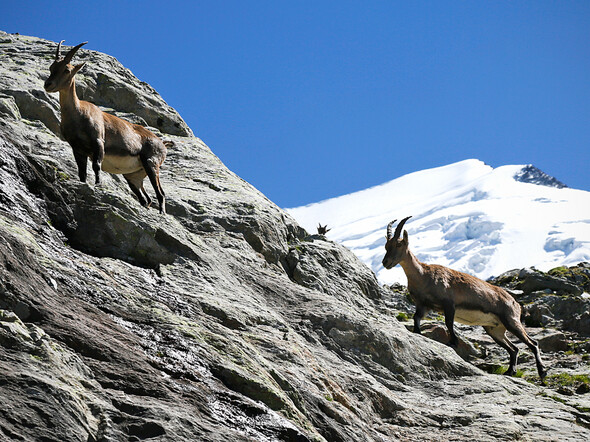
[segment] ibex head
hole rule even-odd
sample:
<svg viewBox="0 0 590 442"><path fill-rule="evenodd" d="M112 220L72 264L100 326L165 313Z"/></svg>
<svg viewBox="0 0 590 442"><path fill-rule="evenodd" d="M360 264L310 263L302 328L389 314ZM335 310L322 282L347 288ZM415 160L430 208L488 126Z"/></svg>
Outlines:
<svg viewBox="0 0 590 442"><path fill-rule="evenodd" d="M387 269L391 269L401 261L405 255L409 244L408 235L407 231L404 230L403 235L403 239L400 239L401 232L405 223L411 216L409 216L400 221L393 236L391 232L392 228L396 221L396 220L389 223L387 227L386 244L385 243L386 254L382 262L383 266Z"/></svg>
<svg viewBox="0 0 590 442"><path fill-rule="evenodd" d="M50 75L45 82L44 87L47 92L56 92L60 90L68 88L75 74L83 67L85 62L75 66L70 63L74 55L80 47L86 44L87 42L82 43L76 46L69 51L64 58L60 58L60 49L64 39L58 44L54 62L50 65Z"/></svg>
<svg viewBox="0 0 590 442"><path fill-rule="evenodd" d="M323 226L322 225L318 223L317 232L318 234L323 235L327 235L325 234L332 229L327 229L327 225Z"/></svg>

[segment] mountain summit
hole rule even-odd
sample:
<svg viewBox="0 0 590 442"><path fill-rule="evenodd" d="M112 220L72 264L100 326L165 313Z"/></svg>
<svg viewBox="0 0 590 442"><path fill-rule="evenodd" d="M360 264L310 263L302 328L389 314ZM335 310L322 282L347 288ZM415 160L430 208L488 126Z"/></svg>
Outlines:
<svg viewBox="0 0 590 442"><path fill-rule="evenodd" d="M590 192L572 189L531 165L510 165L494 168L478 160L470 159L441 167L410 173L384 184L343 196L288 210L304 228L313 230L318 223L327 224L331 230L328 237L349 247L364 262L374 270L381 282L405 282L405 277L400 267L387 271L382 266L385 229L389 221L413 215L406 227L410 235L412 249L419 259L428 263L437 263L484 278L499 274L507 269L531 266L546 269L560 265L569 265L590 259Z"/></svg>
<svg viewBox="0 0 590 442"><path fill-rule="evenodd" d="M528 183L541 185L560 188L569 187L555 178L545 173L531 164L525 166L519 171L514 175L514 179L518 181Z"/></svg>

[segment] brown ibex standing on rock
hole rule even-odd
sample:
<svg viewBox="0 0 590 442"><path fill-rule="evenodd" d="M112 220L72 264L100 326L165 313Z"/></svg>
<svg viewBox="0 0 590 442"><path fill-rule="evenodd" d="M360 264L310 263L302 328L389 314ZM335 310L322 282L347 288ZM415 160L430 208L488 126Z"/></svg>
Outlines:
<svg viewBox="0 0 590 442"><path fill-rule="evenodd" d="M520 320L521 307L511 295L501 288L490 284L473 276L438 265L432 265L421 263L409 249L408 233L404 230L402 240L400 234L405 223L411 217L407 217L400 222L392 237L391 230L395 221L390 222L387 227L386 246L386 254L382 262L385 269L390 269L399 263L407 276L409 292L416 306L413 332L420 333L420 321L428 311L433 310L443 313L450 337L449 345L455 347L459 344L454 329L454 320L469 325L482 325L495 342L510 353L510 363L505 375L514 375L516 371L518 349L506 336L507 329L529 347L535 356L538 373L542 382L546 375L546 371L541 360L540 353L537 343L529 337Z"/></svg>
<svg viewBox="0 0 590 442"><path fill-rule="evenodd" d="M81 43L70 50L63 59L60 59L60 49L62 41L58 44L54 62L50 67L50 75L44 85L46 92L59 92L61 112L61 133L72 147L77 165L80 180L85 183L87 176L87 159L90 158L95 175L95 183L100 185L100 170L115 174L122 174L142 205L149 208L151 201L143 186L143 179L148 176L157 196L160 212L165 214L165 196L160 184L159 170L166 157L166 148L163 142L154 134L140 125L133 124L102 111L92 103L78 99L75 88L75 75L86 63L73 66L69 63L78 49L86 43Z"/></svg>

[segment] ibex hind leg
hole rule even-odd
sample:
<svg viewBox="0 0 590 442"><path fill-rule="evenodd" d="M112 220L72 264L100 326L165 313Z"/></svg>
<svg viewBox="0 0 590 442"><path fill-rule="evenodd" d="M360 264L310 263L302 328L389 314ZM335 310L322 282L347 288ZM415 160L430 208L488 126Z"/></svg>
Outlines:
<svg viewBox="0 0 590 442"><path fill-rule="evenodd" d="M519 350L506 336L506 328L502 325L497 326L484 326L485 331L487 332L498 345L507 350L510 356L510 362L508 370L503 374L511 376L516 374L516 368Z"/></svg>
<svg viewBox="0 0 590 442"><path fill-rule="evenodd" d="M124 179L125 178L130 188L137 197L141 205L145 207L150 207L152 201L148 194L145 191L143 185L143 181L146 175L144 171L141 170L136 172L124 175Z"/></svg>
<svg viewBox="0 0 590 442"><path fill-rule="evenodd" d="M147 201L146 207L148 208L151 207L152 201L148 194L147 193L142 183L141 187L140 188L141 191L145 197Z"/></svg>
<svg viewBox="0 0 590 442"><path fill-rule="evenodd" d="M530 338L520 321L514 321L510 324L506 324L509 331L515 335L519 340L528 346L533 353L535 357L536 365L539 376L542 382L544 383L544 379L547 373L547 372L541 359L540 351L537 342Z"/></svg>
<svg viewBox="0 0 590 442"><path fill-rule="evenodd" d="M146 173L154 189L159 203L159 207L160 213L166 213L165 208L165 195L162 188L161 188L159 176L159 165L152 164L154 163L147 158L141 157L141 160Z"/></svg>

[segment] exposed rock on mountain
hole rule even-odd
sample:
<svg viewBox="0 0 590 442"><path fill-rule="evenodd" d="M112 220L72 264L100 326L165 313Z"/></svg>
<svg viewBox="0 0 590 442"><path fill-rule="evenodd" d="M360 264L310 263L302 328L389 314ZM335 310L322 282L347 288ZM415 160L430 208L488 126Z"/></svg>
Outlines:
<svg viewBox="0 0 590 442"><path fill-rule="evenodd" d="M555 178L545 173L536 167L532 165L527 165L524 167L514 175L514 179L517 181L534 184L547 186L559 188L564 188L568 187L568 186Z"/></svg>
<svg viewBox="0 0 590 442"><path fill-rule="evenodd" d="M587 440L590 436L588 411L577 403L523 380L486 374L445 346L404 329L385 302L391 294L378 284L374 274L348 250L319 236L308 236L291 217L226 168L201 140L195 138L180 117L148 86L140 82L111 57L82 49L81 56L87 60L79 96L113 108L114 113L138 115L162 137L173 143L161 173L169 215L142 208L119 176L105 176L101 187L78 182L71 148L57 136L58 98L41 89L57 43L2 33L0 37L0 303L0 438L12 440L79 441L143 440L276 441L503 440Z"/></svg>

